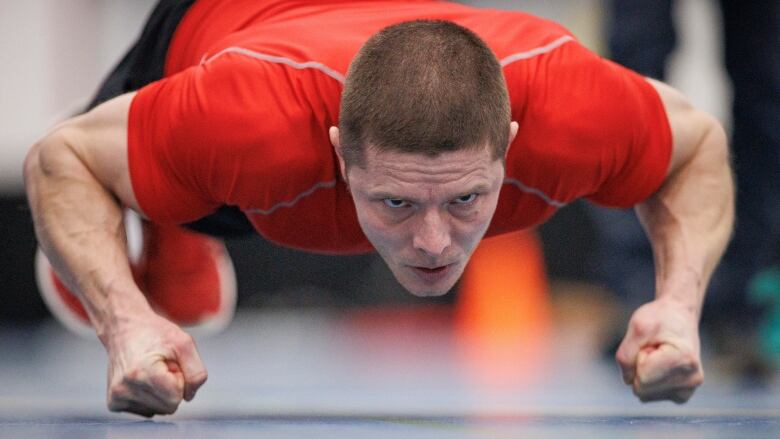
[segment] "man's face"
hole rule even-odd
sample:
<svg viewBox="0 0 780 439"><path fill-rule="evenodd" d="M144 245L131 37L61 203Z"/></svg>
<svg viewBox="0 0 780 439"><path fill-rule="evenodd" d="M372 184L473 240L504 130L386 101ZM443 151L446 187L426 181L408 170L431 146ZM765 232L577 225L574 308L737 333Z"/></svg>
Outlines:
<svg viewBox="0 0 780 439"><path fill-rule="evenodd" d="M419 296L432 296L444 294L456 283L476 246L485 233L495 211L504 175L504 166L501 160L495 160L487 146L478 150L450 152L432 158L419 154L383 151L368 147L365 152L365 167L352 166L348 169L346 178L355 203L359 222L363 231L401 284L412 293Z"/></svg>

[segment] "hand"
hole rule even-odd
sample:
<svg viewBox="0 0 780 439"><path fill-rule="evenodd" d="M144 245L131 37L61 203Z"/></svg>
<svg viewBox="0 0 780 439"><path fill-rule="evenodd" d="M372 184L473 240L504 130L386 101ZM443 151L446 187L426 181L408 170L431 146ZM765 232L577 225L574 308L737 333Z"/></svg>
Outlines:
<svg viewBox="0 0 780 439"><path fill-rule="evenodd" d="M698 331L698 318L681 304L670 300L655 300L640 307L633 315L629 323L627 332L615 356L622 372L624 382L633 387L633 392L643 402L662 400L671 400L680 404L686 402L703 381L703 374L700 358L700 345Z"/></svg>
<svg viewBox="0 0 780 439"><path fill-rule="evenodd" d="M110 410L117 412L124 411L148 417L158 414L173 414L183 399L189 401L193 399L197 390L207 380L207 372L198 354L191 336L169 321L150 311L141 315L136 315L129 319L125 319L109 333L104 342L109 355L107 404Z"/></svg>

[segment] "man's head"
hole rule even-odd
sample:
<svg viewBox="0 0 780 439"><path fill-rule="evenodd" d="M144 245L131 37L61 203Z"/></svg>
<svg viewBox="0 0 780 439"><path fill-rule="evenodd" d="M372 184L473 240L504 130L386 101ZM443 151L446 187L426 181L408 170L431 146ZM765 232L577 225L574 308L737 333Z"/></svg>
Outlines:
<svg viewBox="0 0 780 439"><path fill-rule="evenodd" d="M443 294L451 288L462 272L470 256L485 232L495 211L504 173L504 157L517 129L517 123L511 123L508 95L500 64L490 49L472 32L453 23L442 21L414 21L388 27L369 39L351 63L342 96L339 128L331 128L330 135L340 161L341 170L354 198L361 227L401 284L416 295Z"/></svg>

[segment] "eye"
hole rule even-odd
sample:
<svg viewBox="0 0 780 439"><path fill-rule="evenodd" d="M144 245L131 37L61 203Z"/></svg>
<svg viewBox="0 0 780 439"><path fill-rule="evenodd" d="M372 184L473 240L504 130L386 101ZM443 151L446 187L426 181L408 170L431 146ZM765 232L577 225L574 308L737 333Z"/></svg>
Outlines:
<svg viewBox="0 0 780 439"><path fill-rule="evenodd" d="M409 206L408 202L402 199L390 198L387 198L383 199L384 204L389 207L395 209L401 208Z"/></svg>
<svg viewBox="0 0 780 439"><path fill-rule="evenodd" d="M461 196L453 200L453 204L462 205L469 204L476 200L478 194L474 193L469 194Z"/></svg>

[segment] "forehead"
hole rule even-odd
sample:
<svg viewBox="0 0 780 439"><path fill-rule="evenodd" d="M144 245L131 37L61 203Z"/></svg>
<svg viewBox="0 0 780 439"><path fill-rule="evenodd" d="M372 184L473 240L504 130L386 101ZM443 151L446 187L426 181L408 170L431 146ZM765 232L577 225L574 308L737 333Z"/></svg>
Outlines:
<svg viewBox="0 0 780 439"><path fill-rule="evenodd" d="M366 148L364 159L364 166L366 177L378 184L385 183L444 183L475 179L490 179L498 171L503 169L501 161L493 158L488 147L469 150L462 150L442 153L436 156L430 156L423 154L402 152L372 148Z"/></svg>

